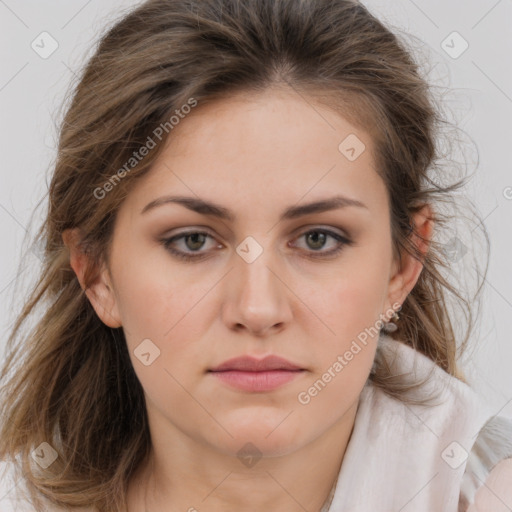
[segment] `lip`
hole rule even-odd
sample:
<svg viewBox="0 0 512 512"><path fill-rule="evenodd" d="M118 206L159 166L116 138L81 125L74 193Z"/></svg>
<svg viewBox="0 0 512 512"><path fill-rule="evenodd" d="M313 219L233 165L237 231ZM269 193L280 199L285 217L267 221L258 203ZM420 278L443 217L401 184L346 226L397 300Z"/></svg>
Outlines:
<svg viewBox="0 0 512 512"><path fill-rule="evenodd" d="M209 370L209 373L231 387L244 391L255 392L267 392L278 388L294 379L306 370L279 356L271 355L262 359L258 359L248 356L237 357L226 361L218 366Z"/></svg>
<svg viewBox="0 0 512 512"><path fill-rule="evenodd" d="M302 368L281 357L274 355L270 355L260 359L249 356L243 356L232 358L209 370L214 372L223 371L230 371L235 370L249 372L260 372L276 370L301 370Z"/></svg>

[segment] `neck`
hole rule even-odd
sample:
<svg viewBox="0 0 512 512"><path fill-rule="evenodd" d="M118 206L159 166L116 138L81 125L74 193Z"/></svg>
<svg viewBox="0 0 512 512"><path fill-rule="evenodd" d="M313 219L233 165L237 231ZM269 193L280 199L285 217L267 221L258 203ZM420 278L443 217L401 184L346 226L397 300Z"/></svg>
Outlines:
<svg viewBox="0 0 512 512"><path fill-rule="evenodd" d="M137 476L131 481L128 494L129 512L165 512L183 511L196 512L206 508L210 512L233 512L241 510L252 512L285 510L295 512L328 510L344 455L353 429L357 407L357 401L340 420L311 443L279 456L263 456L256 462L249 460L248 466L241 462L241 458L221 452L214 447L198 443L177 430L170 436L164 436L158 421L150 422L153 451ZM156 449L165 445L165 449Z"/></svg>

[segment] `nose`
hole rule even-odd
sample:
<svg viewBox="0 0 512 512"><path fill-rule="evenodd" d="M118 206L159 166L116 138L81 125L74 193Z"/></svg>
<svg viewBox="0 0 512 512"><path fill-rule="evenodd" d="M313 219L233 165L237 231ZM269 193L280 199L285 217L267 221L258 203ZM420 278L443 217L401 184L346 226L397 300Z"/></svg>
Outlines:
<svg viewBox="0 0 512 512"><path fill-rule="evenodd" d="M235 267L230 274L222 315L224 323L231 329L239 331L245 330L255 336L263 336L279 332L289 324L292 318L292 312L289 300L292 294L286 285L283 273L270 253L270 250L265 250L258 258L250 263L235 254Z"/></svg>

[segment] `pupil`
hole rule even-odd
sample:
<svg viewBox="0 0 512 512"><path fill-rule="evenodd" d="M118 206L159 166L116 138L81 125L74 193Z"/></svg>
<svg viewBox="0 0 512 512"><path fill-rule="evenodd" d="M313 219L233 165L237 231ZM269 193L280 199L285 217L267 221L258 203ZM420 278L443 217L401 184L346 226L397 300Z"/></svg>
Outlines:
<svg viewBox="0 0 512 512"><path fill-rule="evenodd" d="M311 232L308 236L308 240L312 238L313 240L313 247L316 248L320 248L323 244L325 241L325 233L315 232ZM318 237L320 237L320 241L319 245L318 243ZM315 242L317 245L316 244L315 246Z"/></svg>

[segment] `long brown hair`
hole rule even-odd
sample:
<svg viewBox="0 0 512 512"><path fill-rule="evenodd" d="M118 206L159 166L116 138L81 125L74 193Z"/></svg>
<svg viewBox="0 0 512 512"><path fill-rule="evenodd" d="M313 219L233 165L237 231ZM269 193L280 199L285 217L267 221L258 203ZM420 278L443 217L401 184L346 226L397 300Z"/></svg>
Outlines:
<svg viewBox="0 0 512 512"><path fill-rule="evenodd" d="M396 255L406 251L421 259L408 229L413 215L424 204L434 205L436 232L417 283L402 306L396 337L430 358L448 373L460 377L457 366L458 353L468 341L473 324L472 303L481 287L473 297L464 297L458 282L449 283L450 258L440 235L452 223L447 208L465 179L443 184L443 152L436 142L446 125L432 91L405 43L356 0L150 0L126 15L107 31L79 78L61 124L57 156L48 193L48 212L36 238L44 251L40 275L15 322L7 347L7 356L0 376L3 386L0 457L16 458L34 503L42 496L59 506L94 506L103 512L123 510L128 481L149 455L150 443L143 391L130 361L122 328L113 329L100 322L70 266L70 254L61 237L66 228L81 228L81 246L92 262L85 280L90 284L100 263L108 259L112 231L118 209L136 178L144 175L161 152L179 117L196 102L200 106L240 91L264 92L269 86L288 86L303 96L325 104L371 134L374 140L376 166L389 192L392 235ZM376 365L369 378L391 395L403 398L408 386L390 374L385 365ZM30 454L44 441L58 453L57 459L43 471L34 464ZM457 336L447 298L451 296L464 314L466 332ZM157 143L142 160L132 161L133 153L148 143L149 136ZM41 317L28 329L28 324L40 307Z"/></svg>

